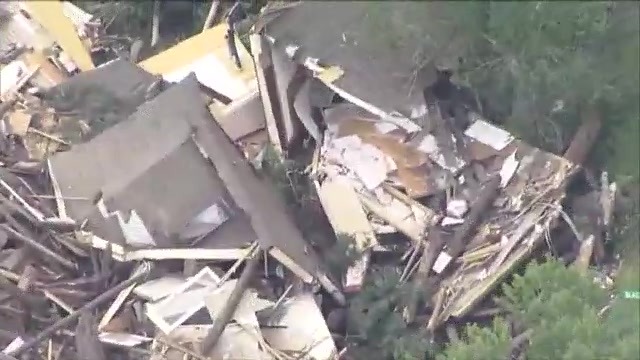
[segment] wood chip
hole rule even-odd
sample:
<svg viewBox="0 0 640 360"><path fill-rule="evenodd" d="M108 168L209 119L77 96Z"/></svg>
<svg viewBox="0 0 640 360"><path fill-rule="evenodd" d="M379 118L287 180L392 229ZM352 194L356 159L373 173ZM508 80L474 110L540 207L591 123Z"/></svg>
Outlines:
<svg viewBox="0 0 640 360"><path fill-rule="evenodd" d="M20 136L24 136L26 135L30 125L32 117L32 115L22 110L17 110L9 114L8 118L12 133Z"/></svg>

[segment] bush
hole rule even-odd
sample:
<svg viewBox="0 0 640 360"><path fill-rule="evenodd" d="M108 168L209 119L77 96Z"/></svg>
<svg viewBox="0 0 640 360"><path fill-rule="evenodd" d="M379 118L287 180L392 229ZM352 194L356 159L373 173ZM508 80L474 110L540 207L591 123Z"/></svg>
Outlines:
<svg viewBox="0 0 640 360"><path fill-rule="evenodd" d="M400 275L395 268L381 268L373 271L369 274L361 291L350 303L347 340L350 344L349 354L355 359L388 359L403 360L424 359L431 347L425 333L419 329L410 328L405 322L401 314L401 310L412 288L407 284L399 284Z"/></svg>
<svg viewBox="0 0 640 360"><path fill-rule="evenodd" d="M572 269L568 269L558 261L553 260L541 264L533 263L528 266L524 274L515 276L512 283L503 285L504 298L503 302L507 304L511 318L517 323L532 331L525 354L528 360L556 359L560 360L609 359L636 359L640 353L640 308L636 300L617 297L611 301L608 293L593 282L592 277L583 275ZM475 324L467 327L464 341L449 345L437 360L489 359L491 355L495 359L508 357L510 350L510 336L504 319L496 319L492 329L479 329ZM607 312L602 312L610 301L611 309Z"/></svg>

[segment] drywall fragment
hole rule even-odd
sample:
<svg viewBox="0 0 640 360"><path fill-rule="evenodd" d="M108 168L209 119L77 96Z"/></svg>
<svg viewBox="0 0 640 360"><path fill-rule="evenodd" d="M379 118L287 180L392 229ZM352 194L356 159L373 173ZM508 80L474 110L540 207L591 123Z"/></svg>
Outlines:
<svg viewBox="0 0 640 360"><path fill-rule="evenodd" d="M274 348L282 351L305 352L309 358L319 360L333 359L336 354L336 347L326 323L314 299L312 294L306 293L294 297L283 302L270 316L270 320L261 323L261 329L264 339Z"/></svg>
<svg viewBox="0 0 640 360"><path fill-rule="evenodd" d="M238 324L251 326L255 324L257 325L256 312L272 307L273 302L259 298L256 292L249 288L243 295L231 318ZM218 290L208 295L205 299L205 305L210 314L211 318L215 318L219 312L223 309L224 305L227 301L237 281L235 279L224 283Z"/></svg>
<svg viewBox="0 0 640 360"><path fill-rule="evenodd" d="M381 122L375 122L374 124L375 128L378 132L382 134L386 134L398 129L400 128L396 125L392 123L388 122L384 122L380 121Z"/></svg>
<svg viewBox="0 0 640 360"><path fill-rule="evenodd" d="M507 185L516 172L517 169L520 162L516 158L516 150L510 156L506 158L501 168L500 173L501 180L500 187L503 188Z"/></svg>
<svg viewBox="0 0 640 360"><path fill-rule="evenodd" d="M360 181L364 184L367 189L371 190L379 186L387 177L388 172L395 170L390 164L385 154L373 145L363 143L361 139L356 135L350 135L330 141L324 155L328 158L337 162L354 172Z"/></svg>
<svg viewBox="0 0 640 360"><path fill-rule="evenodd" d="M449 216L460 219L461 218L467 213L468 209L468 205L467 201L460 199L455 199L448 202L446 211Z"/></svg>
<svg viewBox="0 0 640 360"><path fill-rule="evenodd" d="M498 151L502 150L513 141L513 137L510 133L491 124L475 116L476 120L464 133L468 136L480 142L493 148Z"/></svg>
<svg viewBox="0 0 640 360"><path fill-rule="evenodd" d="M453 155L452 159L454 163L448 163L446 158L442 151L444 150L438 145L436 137L428 133L417 146L419 150L427 154L431 160L437 164L444 169L448 170L455 173L460 169L466 165L463 159L459 158L456 154L451 154Z"/></svg>
<svg viewBox="0 0 640 360"><path fill-rule="evenodd" d="M219 285L220 279L210 268L206 267L170 295L156 303L148 303L146 307L146 313L150 320L162 331L167 334L183 323L197 312L205 306L204 301L205 297L217 289Z"/></svg>
<svg viewBox="0 0 640 360"><path fill-rule="evenodd" d="M191 220L188 223L180 234L180 239L188 239L201 237L213 231L227 221L230 217L224 204L215 203L204 210Z"/></svg>
<svg viewBox="0 0 640 360"><path fill-rule="evenodd" d="M116 216L127 244L134 246L143 247L155 246L156 244L153 238L142 220L135 210L131 210L128 222L124 220L120 212L116 212Z"/></svg>
<svg viewBox="0 0 640 360"><path fill-rule="evenodd" d="M28 68L23 62L19 60L15 60L2 68L0 71L0 97L6 93L17 85L20 79L28 72Z"/></svg>
<svg viewBox="0 0 640 360"><path fill-rule="evenodd" d="M7 354L9 355L22 346L25 342L21 337L17 337L8 344L2 352L3 354Z"/></svg>
<svg viewBox="0 0 640 360"><path fill-rule="evenodd" d="M16 110L9 114L8 119L9 124L11 128L11 133L17 135L21 136L25 136L29 128L31 122L32 116L26 112L21 110Z"/></svg>
<svg viewBox="0 0 640 360"><path fill-rule="evenodd" d="M101 332L98 336L99 340L104 343L111 344L128 347L133 347L152 340L152 338L147 337L134 334L125 333L105 332Z"/></svg>
<svg viewBox="0 0 640 360"><path fill-rule="evenodd" d="M432 269L437 273L440 274L452 260L451 256L445 252L441 252L438 256L435 261Z"/></svg>
<svg viewBox="0 0 640 360"><path fill-rule="evenodd" d="M353 238L357 251L362 253L362 257L355 262L347 271L344 287L345 291L356 291L360 289L363 283L368 268L370 255L368 249L377 243L377 239L357 194L346 178L342 176L337 176L333 178L327 178L320 186L316 183L319 198L327 217L333 228L336 235L345 234Z"/></svg>
<svg viewBox="0 0 640 360"><path fill-rule="evenodd" d="M148 301L155 302L175 292L179 287L184 285L187 281L186 279L176 276L165 276L144 283L139 285L132 290L134 294Z"/></svg>
<svg viewBox="0 0 640 360"><path fill-rule="evenodd" d="M136 285L137 284L133 284L128 287L122 290L117 296L103 316L98 326L98 330L103 329L113 318L117 312L124 303Z"/></svg>

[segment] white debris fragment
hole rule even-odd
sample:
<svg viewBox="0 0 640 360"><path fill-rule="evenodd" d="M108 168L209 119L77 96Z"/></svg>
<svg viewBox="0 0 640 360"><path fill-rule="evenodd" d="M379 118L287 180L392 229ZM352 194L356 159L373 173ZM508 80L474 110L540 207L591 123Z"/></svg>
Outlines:
<svg viewBox="0 0 640 360"><path fill-rule="evenodd" d="M226 207L223 202L220 203L215 203L201 211L196 217L189 221L180 234L180 238L183 239L197 238L205 235L211 232L220 226L230 218L230 216L225 209Z"/></svg>
<svg viewBox="0 0 640 360"><path fill-rule="evenodd" d="M418 150L419 150L427 154L431 160L438 164L442 168L450 171L455 173L460 169L465 166L466 162L454 154L455 164L448 164L445 157L437 143L437 139L431 134L427 134L422 140L418 146Z"/></svg>
<svg viewBox="0 0 640 360"><path fill-rule="evenodd" d="M117 345L128 347L133 347L152 340L153 339L149 337L126 333L102 332L99 335L99 340L104 343L112 344Z"/></svg>
<svg viewBox="0 0 640 360"><path fill-rule="evenodd" d="M118 210L116 213L117 219L125 238L127 244L139 247L147 247L156 245L155 241L142 220L135 210L130 211L129 221L125 221L122 215Z"/></svg>
<svg viewBox="0 0 640 360"><path fill-rule="evenodd" d="M398 127L398 126L392 123L386 122L375 122L374 125L377 131L382 134L386 134L399 128Z"/></svg>
<svg viewBox="0 0 640 360"><path fill-rule="evenodd" d="M468 205L467 201L460 199L455 199L450 201L447 205L447 209L446 210L448 215L455 218L461 218L467 213L468 209Z"/></svg>
<svg viewBox="0 0 640 360"><path fill-rule="evenodd" d="M487 270L488 269L482 269L477 275L477 280L479 280L481 281L487 278L489 274Z"/></svg>
<svg viewBox="0 0 640 360"><path fill-rule="evenodd" d="M5 348L1 353L6 354L10 355L23 345L25 342L21 337L17 337L10 343Z"/></svg>
<svg viewBox="0 0 640 360"><path fill-rule="evenodd" d="M183 278L175 276L165 276L148 281L137 286L133 289L133 293L146 300L154 302L158 301L165 297L170 295L174 292L181 286L185 284L187 280Z"/></svg>
<svg viewBox="0 0 640 360"><path fill-rule="evenodd" d="M328 158L340 164L354 172L357 177L365 186L369 190L373 190L386 180L387 174L397 168L396 163L376 147L372 145L364 143L357 135L352 135L335 139L329 143L325 155Z"/></svg>
<svg viewBox="0 0 640 360"><path fill-rule="evenodd" d="M502 150L513 141L513 137L510 133L476 117L476 121L465 131L465 135L466 135L480 142L493 148L498 151Z"/></svg>
<svg viewBox="0 0 640 360"><path fill-rule="evenodd" d="M419 132L422 128L407 118L399 114L392 114L384 117L384 120L391 122L397 125L405 130L409 133Z"/></svg>
<svg viewBox="0 0 640 360"><path fill-rule="evenodd" d="M506 186L514 175L518 167L519 163L516 159L516 151L514 151L504 162L500 171L501 182L500 185L503 189Z"/></svg>
<svg viewBox="0 0 640 360"><path fill-rule="evenodd" d="M281 351L300 352L305 352L309 359L325 360L334 359L337 353L335 344L322 314L312 294L303 293L285 301L278 307L266 323L262 323L261 331L266 341L274 348Z"/></svg>
<svg viewBox="0 0 640 360"><path fill-rule="evenodd" d="M411 109L411 113L410 117L413 119L419 118L424 116L427 115L428 111L426 104L421 104L420 106L414 107Z"/></svg>
<svg viewBox="0 0 640 360"><path fill-rule="evenodd" d="M446 216L448 217L444 217L441 222L441 226L446 226L459 225L465 222L464 221L463 219L462 219L450 217Z"/></svg>
<svg viewBox="0 0 640 360"><path fill-rule="evenodd" d="M19 60L15 60L2 68L0 71L0 95L3 95L14 87L20 80L28 71L27 67L23 62Z"/></svg>
<svg viewBox="0 0 640 360"><path fill-rule="evenodd" d="M446 267L450 262L453 259L450 255L445 252L441 252L436 259L432 268L436 273L440 274Z"/></svg>
<svg viewBox="0 0 640 360"><path fill-rule="evenodd" d="M285 53L291 58L294 58L295 55L299 49L299 46L297 45L289 44L291 45L287 45L285 49Z"/></svg>
<svg viewBox="0 0 640 360"><path fill-rule="evenodd" d="M398 230L394 227L390 225L377 223L378 222L371 222L371 226L373 230L376 234L390 234L397 233Z"/></svg>

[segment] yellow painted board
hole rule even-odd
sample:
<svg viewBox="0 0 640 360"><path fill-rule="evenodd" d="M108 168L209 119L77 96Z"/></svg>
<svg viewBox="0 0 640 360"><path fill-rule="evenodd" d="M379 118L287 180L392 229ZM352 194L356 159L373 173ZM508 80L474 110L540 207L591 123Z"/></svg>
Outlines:
<svg viewBox="0 0 640 360"><path fill-rule="evenodd" d="M166 76L176 73L183 72L189 67L197 68L196 63L200 61L206 61L206 69L211 75L211 81L222 87L229 86L224 79L231 79L244 89L233 91L232 95L222 90L222 93L234 99L244 96L255 88L255 74L251 56L236 37L236 42L243 69L237 69L229 54L228 48L224 37L228 27L224 24L220 24L185 40L158 54L139 63L140 67L151 73ZM204 83L201 78L201 74L196 71L197 76Z"/></svg>
<svg viewBox="0 0 640 360"><path fill-rule="evenodd" d="M24 7L32 17L35 20L44 28L48 31L53 38L60 46L71 58L76 64L80 70L85 71L91 70L95 67L89 53L78 36L77 31L73 23L68 17L64 15L62 2L57 0L32 0L23 2Z"/></svg>

